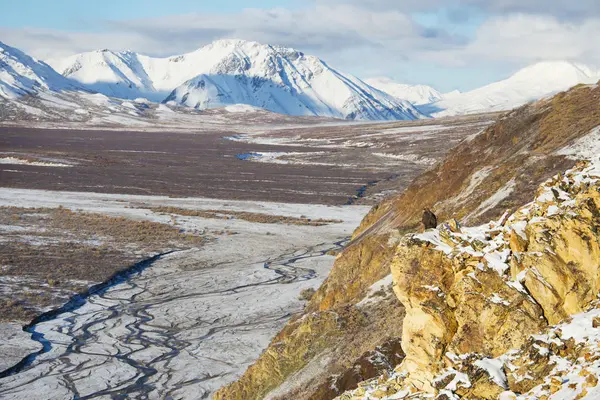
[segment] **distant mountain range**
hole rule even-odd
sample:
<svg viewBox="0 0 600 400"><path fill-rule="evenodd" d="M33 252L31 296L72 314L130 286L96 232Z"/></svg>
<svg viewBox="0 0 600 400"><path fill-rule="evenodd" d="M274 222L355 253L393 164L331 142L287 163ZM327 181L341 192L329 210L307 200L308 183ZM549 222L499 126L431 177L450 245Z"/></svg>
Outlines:
<svg viewBox="0 0 600 400"><path fill-rule="evenodd" d="M508 78L464 93L456 91L443 94L429 86L423 85L410 85L397 83L388 78L365 79L369 84L394 96L411 101L420 111L429 116L438 117L496 111L509 110L527 103L568 89L578 84L594 84L600 80L600 70L592 67L565 61L549 61L534 64L520 70Z"/></svg>
<svg viewBox="0 0 600 400"><path fill-rule="evenodd" d="M543 98L568 89L578 84L596 84L600 79L600 70L592 67L565 61L553 61L549 62L540 62L522 69L508 78L473 90L455 95L448 96L430 104L418 107L423 112L434 117L448 116L483 112L508 110L538 99Z"/></svg>
<svg viewBox="0 0 600 400"><path fill-rule="evenodd" d="M407 120L484 112L506 110L569 88L580 83L591 84L600 80L600 70L587 66L564 61L542 62L525 68L508 78L465 93L458 92L442 93L429 86L398 83L388 78L375 78L363 80L336 70L318 58L292 49L240 40L218 40L191 53L165 58L155 58L128 51L120 52L101 50L43 62L0 42L0 97L11 101L27 94L50 99L53 93L99 93L114 99L119 104L127 100L138 100L137 104L142 104L147 99L153 102L202 110L244 104L278 113L296 116L317 116L356 120ZM58 106L60 102L53 100L45 103L47 112L51 102ZM21 104L19 110L26 112L28 107Z"/></svg>
<svg viewBox="0 0 600 400"><path fill-rule="evenodd" d="M104 50L79 54L60 60L50 60L50 64L63 75L87 88L109 96L132 99L144 97L154 101L173 102L198 109L207 109L242 103L262 108L279 113L298 116L319 116L358 120L395 120L424 118L411 103L375 89L357 78L333 69L321 60L292 49L239 40L218 40L191 53L167 58L154 58L131 52L115 52Z"/></svg>

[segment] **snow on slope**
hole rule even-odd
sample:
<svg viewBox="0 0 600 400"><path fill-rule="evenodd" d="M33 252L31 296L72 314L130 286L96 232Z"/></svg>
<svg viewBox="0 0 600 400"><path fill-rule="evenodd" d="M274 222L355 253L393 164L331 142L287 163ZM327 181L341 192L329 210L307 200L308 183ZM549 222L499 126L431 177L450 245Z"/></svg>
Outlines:
<svg viewBox="0 0 600 400"><path fill-rule="evenodd" d="M375 78L364 79L366 83L376 88L397 98L406 100L415 105L420 105L432 103L442 99L444 95L432 87L425 85L414 85L398 83L387 77L379 77Z"/></svg>
<svg viewBox="0 0 600 400"><path fill-rule="evenodd" d="M76 89L69 81L55 71L48 65L31 57L17 49L0 42L0 97L7 99L14 99L27 94L33 94L43 90L47 90L58 91L66 89Z"/></svg>
<svg viewBox="0 0 600 400"><path fill-rule="evenodd" d="M81 84L91 90L113 97L132 99L143 97L147 94L155 94L152 80L148 76L138 54L129 51L116 53L106 49L92 52L83 53L59 60L48 60L48 63L64 76ZM147 96L156 102L161 100L160 96Z"/></svg>
<svg viewBox="0 0 600 400"><path fill-rule="evenodd" d="M600 70L583 65L564 61L551 61L549 62L541 62L527 67L519 71L507 79L487 85L471 91L450 96L428 105L421 106L420 110L435 117L494 111L508 110L524 104L530 101L539 99L567 89L580 83L587 84L596 83L600 78Z"/></svg>
<svg viewBox="0 0 600 400"><path fill-rule="evenodd" d="M115 129L126 126L130 129L179 129L188 130L191 126L197 131L209 130L225 125L234 130L243 125L246 134L250 123L263 127L276 123L288 125L322 122L325 120L314 118L297 118L274 113L248 105L233 105L221 110L200 111L187 107L154 103L142 97L132 99L112 97L86 90L78 83L59 74L48 65L38 61L19 50L0 43L0 125L5 124L25 123L32 126L65 128L69 126L88 127L96 127L104 129ZM133 82L149 87L147 78L142 76L142 81L136 74L129 74L128 78L133 87ZM122 53L122 65L136 65L126 58L134 53Z"/></svg>
<svg viewBox="0 0 600 400"><path fill-rule="evenodd" d="M63 60L50 61L52 65L65 76L75 80L89 88L110 96L130 98L145 97L155 101L172 101L199 109L215 108L235 104L246 104L284 114L334 117L338 118L372 120L414 119L423 117L409 102L397 99L370 86L357 78L343 74L331 68L319 59L291 49L239 40L219 40L211 44L188 54L166 58L154 58L130 52L101 51L79 54Z"/></svg>

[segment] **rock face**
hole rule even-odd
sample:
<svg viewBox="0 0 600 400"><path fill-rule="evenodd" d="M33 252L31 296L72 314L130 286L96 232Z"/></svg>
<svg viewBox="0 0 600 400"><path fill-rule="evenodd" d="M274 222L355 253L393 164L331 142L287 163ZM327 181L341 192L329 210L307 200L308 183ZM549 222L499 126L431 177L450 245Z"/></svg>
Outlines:
<svg viewBox="0 0 600 400"><path fill-rule="evenodd" d="M600 288L600 161L579 163L575 168L544 183L539 189L535 201L519 209L512 215L479 227L454 229L444 223L438 229L407 237L399 244L391 265L395 292L407 311L403 324L402 347L406 356L389 381L367 384L342 398L366 398L382 392L381 398L398 398L404 392L420 396L445 394L449 397L496 399L506 389L520 395L549 391L549 395L562 389L565 379L548 380L548 376L557 375L570 362L568 370L579 370L587 380L570 388L580 394L597 385L594 371L600 371L600 329L593 327ZM577 314L578 323L569 325L568 317ZM567 321L561 332L552 326Z"/></svg>
<svg viewBox="0 0 600 400"><path fill-rule="evenodd" d="M305 311L315 322L335 312L342 321L347 311L362 301L372 285L389 274L392 263L397 266L401 251L407 252L404 257L425 257L418 262L440 262L436 274L444 278L437 285L461 285L466 291L456 299L446 301L432 292L415 290L428 298L432 307L450 307L447 301L469 301L469 288L481 289L478 282L469 280L468 273L455 273L459 259L445 259L426 242L410 249L398 250L401 235L418 229L424 205L429 205L441 221L456 218L466 224L478 224L501 217L507 209L516 209L530 201L536 194L540 183L574 166L576 162L557 152L575 140L589 134L600 122L600 88L596 86L580 86L552 98L528 105L501 116L496 123L478 135L466 140L450 152L446 160L420 176L403 194L383 201L368 214L353 235L353 241L337 259L329 276L313 297ZM320 371L326 371L322 378L314 377L315 384L293 384L293 377L304 372L326 353L347 354L354 348L356 358L382 344L385 339L411 333L402 332L403 311L390 308L388 302L381 302L368 309L359 308L369 322L365 324L347 324L336 339L324 343L320 354L312 357L306 353L301 354L302 362L295 364L298 369L269 380L272 388L289 385L301 392L295 399L308 399L324 381L343 368L350 368L356 360L346 359L323 364ZM457 331L451 334L441 330L436 334L446 341L452 339L456 351L471 346L470 342L479 342L478 348L492 355L502 351L503 338L494 339L496 329L488 328L471 334L467 328L475 318L495 318L499 332L510 333L510 325L502 325L506 311L501 301L509 302L523 311L523 315L513 315L511 320L525 331L546 326L545 318L551 318L547 310L509 287L499 286L502 290L493 298L501 303L480 303L477 310L455 309L449 322ZM264 397L255 378L256 371L249 369L239 381L220 390L218 399L256 399ZM478 278L489 290L505 281L500 276L478 270ZM408 312L442 325L445 314L425 315L408 302ZM529 246L529 241L514 233L505 239L514 246ZM445 240L457 240L458 223L442 230ZM407 350L406 364L417 370L421 361ZM292 340L284 343L279 339L270 346L298 346ZM423 351L427 354L440 354L440 349L430 348ZM369 343L352 339L367 334ZM474 245L484 248L487 242L484 237ZM511 264L507 267L517 275L520 267ZM439 359L428 357L425 364L438 363ZM470 255L464 265L476 262ZM256 363L264 366L264 355ZM522 273L529 280L533 272ZM291 326L285 335L291 335L294 330ZM243 391L246 397L232 395ZM298 393L291 389L279 393ZM504 228L501 223L496 229L501 232ZM418 334L413 333L413 339L418 340ZM485 338L477 338L481 331ZM415 331L410 325L405 330ZM332 399L325 396L314 399ZM277 368L283 361L274 364Z"/></svg>
<svg viewBox="0 0 600 400"><path fill-rule="evenodd" d="M404 353L401 347L401 341L398 337L387 341L373 350L367 352L348 369L342 373L334 376L319 387L311 397L315 399L326 398L332 398L340 394L340 389L347 388L356 388L359 383L378 375L384 376L403 360Z"/></svg>

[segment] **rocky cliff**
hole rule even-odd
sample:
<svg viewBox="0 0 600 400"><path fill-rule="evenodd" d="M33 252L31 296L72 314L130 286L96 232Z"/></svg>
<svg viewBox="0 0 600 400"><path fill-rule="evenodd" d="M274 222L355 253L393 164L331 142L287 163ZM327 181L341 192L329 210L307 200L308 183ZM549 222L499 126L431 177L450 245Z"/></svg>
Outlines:
<svg viewBox="0 0 600 400"><path fill-rule="evenodd" d="M361 380L394 373L394 378L414 370L414 381L393 384L400 389L408 385L415 390L436 391L433 380L443 366L440 360L449 344L459 355L471 350L472 341L480 344L472 350L496 357L508 347L519 348L519 342L499 336L517 330L525 335L556 322L541 304L504 287L494 299L519 307L520 312L509 318L505 312L493 307L450 309L476 295L477 290L492 290L504 281L500 274L481 271L482 288L455 272L456 263L463 259L466 265L475 261L464 256L450 257L427 240L414 238L407 242L403 235L417 229L424 205L432 208L442 220L455 218L466 225L477 225L487 220L500 218L507 209L515 210L533 198L540 183L576 165L575 157L561 150L588 134L600 124L600 89L595 86L579 86L552 98L528 105L501 116L496 123L451 151L446 159L421 176L400 196L386 200L372 210L355 232L352 242L338 258L330 275L308 304L304 314L294 318L274 340L258 361L237 381L216 393L216 399L259 399L263 398L330 399L358 386L357 379L344 379L364 360L363 356L392 341L401 341L406 357L402 364L406 370L394 372L390 356L375 357L371 363L373 368L362 368ZM440 292L412 287L410 281L427 269L421 264L437 267L434 282L421 284L439 288ZM468 322L485 311L485 317L498 322L499 328L483 328ZM419 336L419 326L437 326L427 333L432 341L430 348L417 344L428 341ZM479 252L490 244L485 233L465 241L475 242ZM505 221L500 221L489 234L504 240ZM437 295L451 289L465 292L457 298L450 300ZM466 233L454 232L449 228L440 233L447 242ZM428 301L438 314L428 314L419 309L420 301ZM391 293L390 270L394 270L397 297ZM569 307L554 311L563 317L574 312ZM410 297L413 290L427 297L420 299ZM510 273L519 274L518 266L510 264ZM512 239L515 245L525 241L519 236ZM403 258L413 260L407 266L399 261ZM476 326L482 330L473 333L467 330ZM583 308L590 297L577 303Z"/></svg>
<svg viewBox="0 0 600 400"><path fill-rule="evenodd" d="M402 348L407 355L390 377L384 375L369 382L361 383L359 389L342 395L341 399L387 398L429 398L434 395L449 399L462 398L496 399L500 398L597 398L600 394L597 377L600 372L600 301L600 158L592 163L582 163L562 176L558 175L540 187L535 201L496 221L474 228L462 228L455 222L443 224L437 229L406 237L397 247L391 266L395 292L406 309L402 335Z"/></svg>

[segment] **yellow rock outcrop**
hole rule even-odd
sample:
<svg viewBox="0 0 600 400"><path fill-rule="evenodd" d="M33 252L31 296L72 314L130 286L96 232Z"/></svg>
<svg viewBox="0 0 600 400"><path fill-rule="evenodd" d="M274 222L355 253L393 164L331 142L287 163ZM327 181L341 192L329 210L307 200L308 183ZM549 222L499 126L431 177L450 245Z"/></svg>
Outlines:
<svg viewBox="0 0 600 400"><path fill-rule="evenodd" d="M558 330L548 341L533 339L533 335L549 330L551 326L568 320L569 316L587 312L596 305L600 289L600 164L581 163L564 176L558 175L541 186L534 202L523 207L511 216L477 228L454 229L444 224L438 229L407 237L399 244L391 265L395 292L406 309L406 316L403 323L402 346L406 356L392 378L382 382L369 381L356 391L342 395L343 399L369 398L374 393L385 393L384 397L403 398L404 393L430 394L468 398L495 399L508 389L517 394L525 393L544 383L549 386L535 390L548 392L548 396L563 391L564 381L558 378L545 383L557 368L555 355L573 363L582 357L590 368L600 367L599 359L600 328L593 328L595 314L585 320L591 329L598 329L598 342L591 344L593 350ZM589 383L573 384L572 390L594 383L591 378Z"/></svg>

